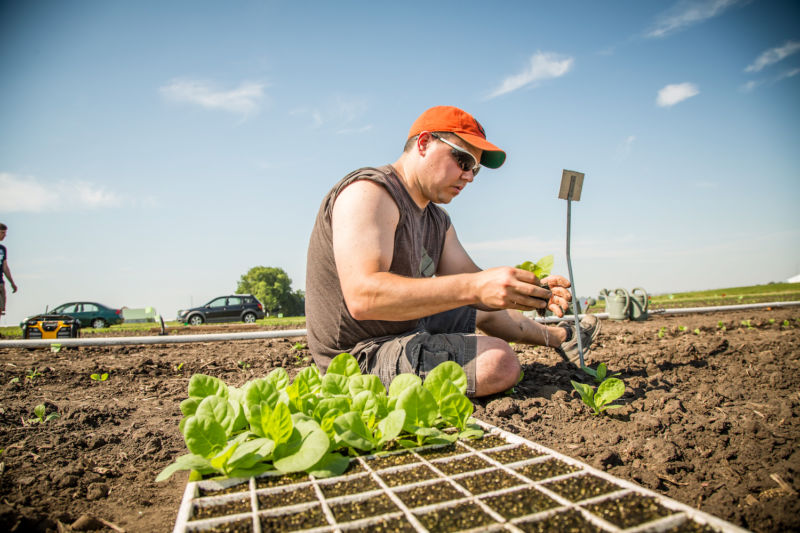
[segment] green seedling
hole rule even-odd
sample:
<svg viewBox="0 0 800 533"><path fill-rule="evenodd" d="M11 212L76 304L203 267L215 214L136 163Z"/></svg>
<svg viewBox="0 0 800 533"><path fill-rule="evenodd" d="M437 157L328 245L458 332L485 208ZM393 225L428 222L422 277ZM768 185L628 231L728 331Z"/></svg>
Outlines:
<svg viewBox="0 0 800 533"><path fill-rule="evenodd" d="M246 370L250 368L251 366L251 364L243 361L238 361L237 364L237 366L243 370Z"/></svg>
<svg viewBox="0 0 800 533"><path fill-rule="evenodd" d="M741 325L746 327L748 329L755 329L752 325L750 320L742 320L741 323Z"/></svg>
<svg viewBox="0 0 800 533"><path fill-rule="evenodd" d="M9 384L16 383L17 383L21 380L20 379L19 377L15 377L10 380L9 379Z"/></svg>
<svg viewBox="0 0 800 533"><path fill-rule="evenodd" d="M776 320L774 318L770 318L768 321L769 324L771 325L775 324Z"/></svg>
<svg viewBox="0 0 800 533"><path fill-rule="evenodd" d="M185 363L183 362L181 362L181 363L174 366L174 371L176 372L180 372Z"/></svg>
<svg viewBox="0 0 800 533"><path fill-rule="evenodd" d="M109 375L108 373L104 373L100 374L98 373L94 373L90 375L90 378L95 381L105 381L108 379Z"/></svg>
<svg viewBox="0 0 800 533"><path fill-rule="evenodd" d="M50 348L51 352L56 353L60 352L61 348L62 350L62 345L58 343L54 343L50 345Z"/></svg>
<svg viewBox="0 0 800 533"><path fill-rule="evenodd" d="M27 380L33 381L42 375L38 370L39 369L31 369L31 371L25 376Z"/></svg>
<svg viewBox="0 0 800 533"><path fill-rule="evenodd" d="M701 330L699 328L695 328L693 331L693 332L695 335L699 335L701 334Z"/></svg>
<svg viewBox="0 0 800 533"><path fill-rule="evenodd" d="M515 267L517 268L531 272L538 278L541 279L549 276L552 270L554 262L554 256L551 254L540 259L536 262L526 261Z"/></svg>
<svg viewBox="0 0 800 533"><path fill-rule="evenodd" d="M658 332L657 336L659 337L657 338L664 338L666 333L666 327L661 327Z"/></svg>
<svg viewBox="0 0 800 533"><path fill-rule="evenodd" d="M790 327L790 321L787 319L785 319L782 324L782 326L786 328Z"/></svg>
<svg viewBox="0 0 800 533"><path fill-rule="evenodd" d="M680 332L684 332L688 331L688 328L685 326L680 325L679 324L678 329Z"/></svg>
<svg viewBox="0 0 800 533"><path fill-rule="evenodd" d="M376 375L362 375L358 362L351 354L343 353L332 360L323 377L314 364L301 370L291 382L285 369L279 368L238 388L229 386L217 377L194 374L189 380L188 397L179 405L183 416L179 426L189 452L181 456L158 475L157 481L167 480L175 471L190 470L189 479L249 477L268 471L287 473L304 471L317 477L340 475L349 465L348 455L379 452L397 446L414 446L452 442L459 438L481 437L482 431L471 417L474 405L465 395L467 380L463 369L454 362L445 362L430 371L424 382L414 374L400 374L391 383L388 392ZM447 428L455 428L457 432L447 432Z"/></svg>
<svg viewBox="0 0 800 533"><path fill-rule="evenodd" d="M626 390L624 384L621 380L612 377L605 380L599 385L596 392L591 386L571 380L572 387L579 393L584 404L590 408L595 416L599 415L608 409L620 408L620 405L608 405L622 396Z"/></svg>
<svg viewBox="0 0 800 533"><path fill-rule="evenodd" d="M307 348L307 345L301 342L296 342L292 347L293 350L298 351L302 350Z"/></svg>
<svg viewBox="0 0 800 533"><path fill-rule="evenodd" d="M717 327L723 332L725 332L727 328L726 327L724 324L724 322L720 320L721 321L718 321Z"/></svg>
<svg viewBox="0 0 800 533"><path fill-rule="evenodd" d="M593 377L594 381L599 384L609 378L621 375L619 373L607 374L607 367L605 363L600 363L596 371L585 365L582 369L585 373Z"/></svg>
<svg viewBox="0 0 800 533"><path fill-rule="evenodd" d="M28 424L43 424L47 422L60 416L57 412L53 412L48 415L46 413L46 408L44 403L34 406L34 415L37 417L26 420Z"/></svg>

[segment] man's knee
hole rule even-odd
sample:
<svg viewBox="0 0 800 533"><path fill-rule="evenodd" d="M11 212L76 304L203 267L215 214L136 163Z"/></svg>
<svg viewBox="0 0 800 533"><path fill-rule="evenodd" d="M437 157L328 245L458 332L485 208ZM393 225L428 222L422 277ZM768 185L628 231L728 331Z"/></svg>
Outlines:
<svg viewBox="0 0 800 533"><path fill-rule="evenodd" d="M508 343L495 337L478 337L478 343L476 396L481 396L498 393L509 389L517 383L521 370L521 366L515 353Z"/></svg>

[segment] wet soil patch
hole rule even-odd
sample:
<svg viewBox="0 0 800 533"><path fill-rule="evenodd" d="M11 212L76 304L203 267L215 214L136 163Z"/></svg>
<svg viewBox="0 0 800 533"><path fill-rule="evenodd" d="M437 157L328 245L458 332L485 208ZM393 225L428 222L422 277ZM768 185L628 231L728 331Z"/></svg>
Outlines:
<svg viewBox="0 0 800 533"><path fill-rule="evenodd" d="M257 498L259 510L265 510L282 507L282 506L299 504L316 501L317 497L313 487L309 485L297 488L286 491L281 490L276 492L258 494Z"/></svg>
<svg viewBox="0 0 800 533"><path fill-rule="evenodd" d="M320 488L326 498L333 498L339 496L355 494L381 489L378 484L370 475L358 476L360 477L351 478L341 481L326 483L320 483Z"/></svg>
<svg viewBox="0 0 800 533"><path fill-rule="evenodd" d="M623 529L640 525L675 513L660 504L655 498L647 497L637 494L631 493L620 498L605 500L601 502L585 506L590 512Z"/></svg>
<svg viewBox="0 0 800 533"><path fill-rule="evenodd" d="M457 499L464 498L464 494L455 488L448 482L437 482L432 484L415 487L410 489L396 492L396 494L405 505L409 507L420 507Z"/></svg>
<svg viewBox="0 0 800 533"><path fill-rule="evenodd" d="M191 520L198 520L216 517L233 515L237 514L251 512L250 496L246 499L234 500L219 504L205 505L195 505L192 514Z"/></svg>
<svg viewBox="0 0 800 533"><path fill-rule="evenodd" d="M262 531L277 532L301 530L324 526L328 524L322 511L320 506L318 505L300 511L284 514L264 516L260 516L260 523Z"/></svg>
<svg viewBox="0 0 800 533"><path fill-rule="evenodd" d="M583 476L577 476L556 481L545 484L544 487L573 502L577 502L607 494L620 490L621 487L612 483L605 479L592 475L585 475Z"/></svg>
<svg viewBox="0 0 800 533"><path fill-rule="evenodd" d="M332 513L338 523L348 522L357 520L368 517L391 513L400 510L391 500L386 494L376 496L361 500L329 505Z"/></svg>
<svg viewBox="0 0 800 533"><path fill-rule="evenodd" d="M532 486L524 489L484 498L483 501L507 519L511 519L547 510L560 506L557 502Z"/></svg>
<svg viewBox="0 0 800 533"><path fill-rule="evenodd" d="M432 533L439 533L455 531L463 529L469 529L476 528L495 522L490 515L486 514L477 504L466 502L452 507L440 508L432 510L418 516L419 521Z"/></svg>

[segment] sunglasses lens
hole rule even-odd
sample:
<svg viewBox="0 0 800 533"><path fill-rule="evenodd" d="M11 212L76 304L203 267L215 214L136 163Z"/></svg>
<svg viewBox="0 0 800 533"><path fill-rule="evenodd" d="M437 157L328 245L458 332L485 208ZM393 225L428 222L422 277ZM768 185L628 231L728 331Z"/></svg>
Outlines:
<svg viewBox="0 0 800 533"><path fill-rule="evenodd" d="M474 168L478 166L477 165L475 160L472 156L467 153L454 149L452 149L451 152L457 163L462 170L462 171L466 171L473 170L473 174L477 174L479 168Z"/></svg>

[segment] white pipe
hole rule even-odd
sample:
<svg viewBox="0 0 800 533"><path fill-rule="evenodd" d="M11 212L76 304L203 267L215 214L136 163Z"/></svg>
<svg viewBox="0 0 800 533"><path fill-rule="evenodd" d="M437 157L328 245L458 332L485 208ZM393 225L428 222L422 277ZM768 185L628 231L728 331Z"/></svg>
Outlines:
<svg viewBox="0 0 800 533"><path fill-rule="evenodd" d="M286 337L301 337L307 335L307 329L296 329L214 334L208 334L118 337L107 337L56 339L0 340L0 347L47 347L53 344L59 344L64 347L73 346L95 346L153 344L171 344L195 342L210 342L234 340L247 340ZM686 308L679 308L648 310L649 315L719 312L753 309L769 307L781 307L800 306L800 301L779 302ZM566 319L557 317L535 318L539 323L555 323ZM609 319L609 313L597 313L592 315L600 319ZM586 315L579 315L580 319Z"/></svg>
<svg viewBox="0 0 800 533"><path fill-rule="evenodd" d="M307 329L295 329L293 330L276 330L232 333L159 336L109 337L49 339L5 340L0 341L0 347L47 347L53 344L59 344L64 347L73 346L127 345L146 344L171 344L195 342L209 342L235 340L245 340L287 337L295 337L306 336Z"/></svg>
<svg viewBox="0 0 800 533"><path fill-rule="evenodd" d="M648 315L680 314L693 313L721 312L754 309L770 307L787 307L800 305L800 301L790 301L788 302L778 302L747 304L743 304L724 306L692 307L648 310ZM563 321L566 318L550 317L544 318L536 318L536 322L547 323L553 323ZM592 315L600 319L609 319L609 313L597 313Z"/></svg>

